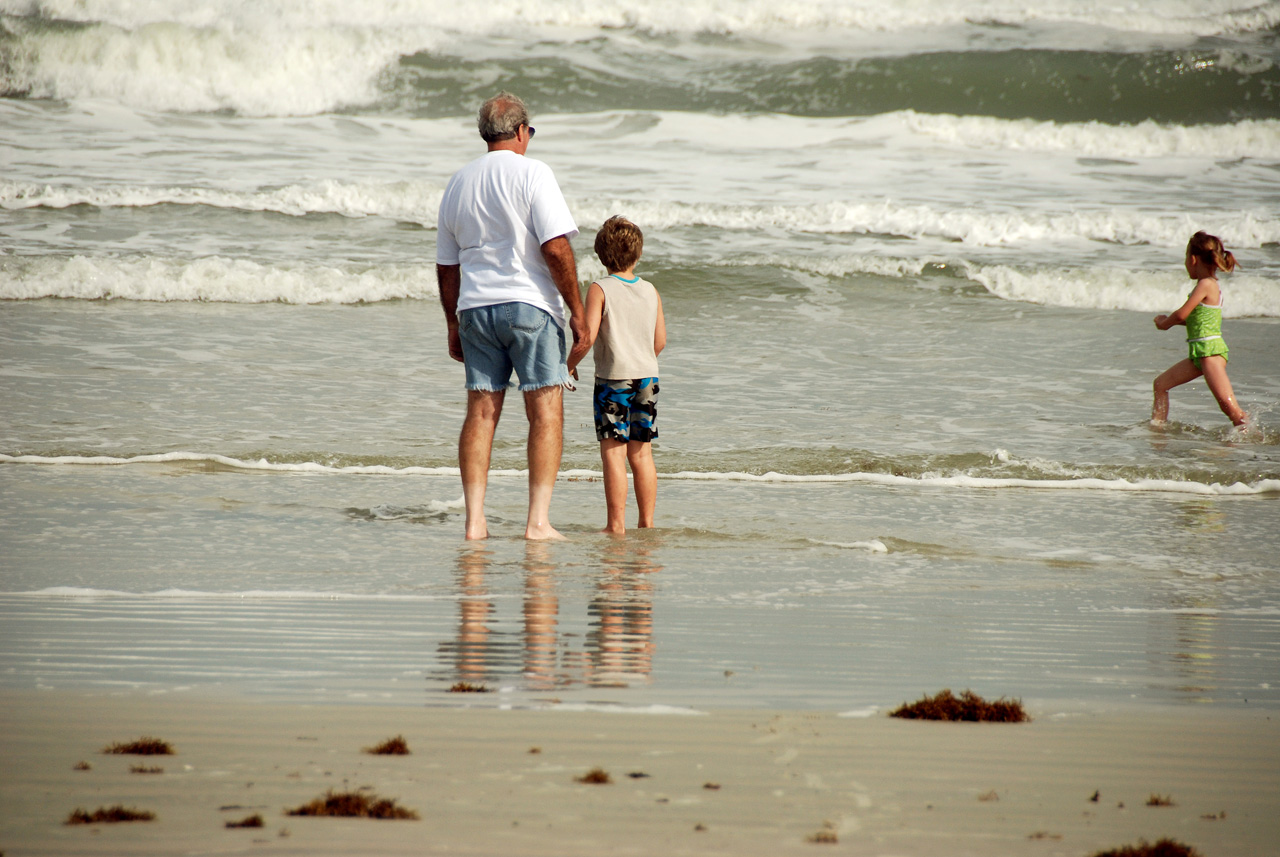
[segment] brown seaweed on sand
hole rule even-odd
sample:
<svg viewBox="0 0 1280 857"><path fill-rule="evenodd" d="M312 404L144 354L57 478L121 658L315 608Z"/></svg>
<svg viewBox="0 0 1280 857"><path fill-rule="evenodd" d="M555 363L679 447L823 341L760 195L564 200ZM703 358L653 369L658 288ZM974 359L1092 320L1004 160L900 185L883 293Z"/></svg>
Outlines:
<svg viewBox="0 0 1280 857"><path fill-rule="evenodd" d="M365 748L364 752L376 755L411 755L410 751L406 742L402 735L397 735L373 747Z"/></svg>
<svg viewBox="0 0 1280 857"><path fill-rule="evenodd" d="M164 768L157 766L150 766L134 765L129 767L130 773L139 774L164 774Z"/></svg>
<svg viewBox="0 0 1280 857"><path fill-rule="evenodd" d="M596 767L580 777L575 778L575 781L586 784L610 784L612 781L611 776L601 768Z"/></svg>
<svg viewBox="0 0 1280 857"><path fill-rule="evenodd" d="M72 812L64 824L70 825L129 822L140 821L150 821L155 819L155 814L149 811L132 809L120 805L109 807L101 807L91 813L79 808Z"/></svg>
<svg viewBox="0 0 1280 857"><path fill-rule="evenodd" d="M263 817L259 814L255 814L238 821L228 821L224 824L226 828L263 828L265 824Z"/></svg>
<svg viewBox="0 0 1280 857"><path fill-rule="evenodd" d="M1176 805L1170 795L1161 795L1152 793L1145 804L1150 807L1170 807Z"/></svg>
<svg viewBox="0 0 1280 857"><path fill-rule="evenodd" d="M1140 840L1138 846L1129 846L1097 852L1091 857L1201 857L1200 852L1193 848L1177 841L1165 838L1151 845L1144 840Z"/></svg>
<svg viewBox="0 0 1280 857"><path fill-rule="evenodd" d="M1002 698L990 703L967 689L958 697L954 696L948 688L931 697L926 695L915 703L902 705L888 716L909 719L978 722L1024 722L1030 719L1019 700L1006 700Z"/></svg>
<svg viewBox="0 0 1280 857"><path fill-rule="evenodd" d="M477 684L473 684L463 681L459 681L449 688L449 693L486 693L490 692L486 686Z"/></svg>
<svg viewBox="0 0 1280 857"><path fill-rule="evenodd" d="M175 755L175 750L168 742L152 737L143 737L135 741L126 743L117 742L103 749L101 753L108 754L157 755Z"/></svg>
<svg viewBox="0 0 1280 857"><path fill-rule="evenodd" d="M287 810L286 814L292 816L319 816L382 819L402 819L417 820L420 816L414 811L397 805L395 799L383 799L374 794L366 794L362 792L336 792L331 789L326 794L292 810Z"/></svg>
<svg viewBox="0 0 1280 857"><path fill-rule="evenodd" d="M837 844L839 840L836 827L831 821L825 821L822 828L818 831L806 837L806 842L817 844Z"/></svg>

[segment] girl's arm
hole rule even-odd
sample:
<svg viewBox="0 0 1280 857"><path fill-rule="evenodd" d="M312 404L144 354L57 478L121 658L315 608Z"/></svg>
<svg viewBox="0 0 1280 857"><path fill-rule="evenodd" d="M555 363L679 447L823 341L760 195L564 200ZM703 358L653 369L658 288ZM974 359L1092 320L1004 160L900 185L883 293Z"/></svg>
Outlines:
<svg viewBox="0 0 1280 857"><path fill-rule="evenodd" d="M1155 324L1159 330L1167 330L1172 326L1185 324L1187 318L1195 308L1198 305L1206 300L1212 287L1210 279L1201 279L1182 306L1169 315L1159 315L1155 317Z"/></svg>
<svg viewBox="0 0 1280 857"><path fill-rule="evenodd" d="M660 294L657 298L657 308L656 321L654 335L654 350L655 356L661 353L666 344L666 332L665 321Z"/></svg>
<svg viewBox="0 0 1280 857"><path fill-rule="evenodd" d="M603 290L598 283L593 282L588 291L585 310L587 327L586 346L586 351L590 350L598 335L601 324L605 301L605 296ZM580 361L574 361L568 364L568 368L573 378L577 379L576 365Z"/></svg>

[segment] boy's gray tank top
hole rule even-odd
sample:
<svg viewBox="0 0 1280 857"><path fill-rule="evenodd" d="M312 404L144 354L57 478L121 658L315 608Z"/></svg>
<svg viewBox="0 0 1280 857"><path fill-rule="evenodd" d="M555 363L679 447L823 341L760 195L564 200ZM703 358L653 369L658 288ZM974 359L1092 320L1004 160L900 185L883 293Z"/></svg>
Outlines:
<svg viewBox="0 0 1280 857"><path fill-rule="evenodd" d="M641 277L630 283L611 274L597 282L605 294L605 304L600 328L593 349L596 377L617 380L657 377L659 373L657 357L654 352L654 338L658 307L658 296L655 288Z"/></svg>

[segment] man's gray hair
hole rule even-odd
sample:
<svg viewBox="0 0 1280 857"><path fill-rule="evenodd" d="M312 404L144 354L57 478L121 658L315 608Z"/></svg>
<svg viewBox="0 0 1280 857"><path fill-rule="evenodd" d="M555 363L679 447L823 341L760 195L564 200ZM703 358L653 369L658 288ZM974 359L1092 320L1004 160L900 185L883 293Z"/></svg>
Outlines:
<svg viewBox="0 0 1280 857"><path fill-rule="evenodd" d="M513 138L520 126L529 124L529 114L524 102L517 96L504 90L485 101L479 110L478 125L480 135L485 142L490 143Z"/></svg>

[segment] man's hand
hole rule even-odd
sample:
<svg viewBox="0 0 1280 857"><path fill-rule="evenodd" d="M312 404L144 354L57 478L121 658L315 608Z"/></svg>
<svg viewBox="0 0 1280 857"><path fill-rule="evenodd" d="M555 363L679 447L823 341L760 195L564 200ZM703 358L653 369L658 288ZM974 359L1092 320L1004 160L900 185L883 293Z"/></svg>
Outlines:
<svg viewBox="0 0 1280 857"><path fill-rule="evenodd" d="M448 353L456 361L463 362L463 352L458 327L457 310L460 288L460 265L443 265L437 264L436 269L439 294L448 327Z"/></svg>
<svg viewBox="0 0 1280 857"><path fill-rule="evenodd" d="M589 334L584 312L576 315L571 315L569 319L569 326L573 336L573 344L566 362L568 366L576 367L586 355L592 345L589 339Z"/></svg>
<svg viewBox="0 0 1280 857"><path fill-rule="evenodd" d="M464 362L464 358L460 336L458 328L456 324L450 324L448 328L448 349L450 357L459 362Z"/></svg>

